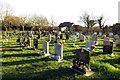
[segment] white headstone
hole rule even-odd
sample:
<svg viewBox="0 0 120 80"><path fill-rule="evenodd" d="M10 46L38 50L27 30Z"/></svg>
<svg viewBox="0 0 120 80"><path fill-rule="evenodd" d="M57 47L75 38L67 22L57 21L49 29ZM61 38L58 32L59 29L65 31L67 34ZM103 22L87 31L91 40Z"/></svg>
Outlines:
<svg viewBox="0 0 120 80"><path fill-rule="evenodd" d="M109 34L110 37L113 37L113 33L111 31Z"/></svg>
<svg viewBox="0 0 120 80"><path fill-rule="evenodd" d="M115 37L114 38L115 40L119 38L119 35L117 34L113 36Z"/></svg>
<svg viewBox="0 0 120 80"><path fill-rule="evenodd" d="M76 34L79 38L79 32L76 32Z"/></svg>
<svg viewBox="0 0 120 80"><path fill-rule="evenodd" d="M92 33L95 35L97 35L97 32Z"/></svg>
<svg viewBox="0 0 120 80"><path fill-rule="evenodd" d="M85 37L84 35L80 35L80 37L79 35L80 41L84 41Z"/></svg>
<svg viewBox="0 0 120 80"><path fill-rule="evenodd" d="M118 46L119 45L120 47L120 39L117 39L116 42L116 46Z"/></svg>
<svg viewBox="0 0 120 80"><path fill-rule="evenodd" d="M86 42L86 49L90 49L91 47L91 42Z"/></svg>
<svg viewBox="0 0 120 80"><path fill-rule="evenodd" d="M60 36L61 32L60 30L58 33L58 36Z"/></svg>
<svg viewBox="0 0 120 80"><path fill-rule="evenodd" d="M64 60L63 59L63 45L59 43L55 43L54 47L54 51L55 55L51 57L54 59L58 61Z"/></svg>
<svg viewBox="0 0 120 80"><path fill-rule="evenodd" d="M90 35L86 35L86 39L89 40L90 39Z"/></svg>
<svg viewBox="0 0 120 80"><path fill-rule="evenodd" d="M42 46L44 51L39 53L41 54L40 55L48 56L49 54L49 42L45 41L44 41Z"/></svg>
<svg viewBox="0 0 120 80"><path fill-rule="evenodd" d="M86 49L91 50L91 51L95 49L92 47L96 46L94 44L96 43L92 42L86 42Z"/></svg>
<svg viewBox="0 0 120 80"><path fill-rule="evenodd" d="M102 36L102 32L99 32L98 36Z"/></svg>
<svg viewBox="0 0 120 80"><path fill-rule="evenodd" d="M73 41L76 41L76 35L73 35L72 38Z"/></svg>

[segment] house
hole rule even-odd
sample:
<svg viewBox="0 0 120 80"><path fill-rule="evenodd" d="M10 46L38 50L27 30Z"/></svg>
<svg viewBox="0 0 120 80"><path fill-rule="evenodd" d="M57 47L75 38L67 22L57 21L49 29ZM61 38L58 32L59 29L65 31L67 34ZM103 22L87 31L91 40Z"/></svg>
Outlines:
<svg viewBox="0 0 120 80"><path fill-rule="evenodd" d="M59 29L59 31L68 31L72 32L73 31L72 27L74 24L75 23L67 22L62 22L64 23L60 23L58 27Z"/></svg>

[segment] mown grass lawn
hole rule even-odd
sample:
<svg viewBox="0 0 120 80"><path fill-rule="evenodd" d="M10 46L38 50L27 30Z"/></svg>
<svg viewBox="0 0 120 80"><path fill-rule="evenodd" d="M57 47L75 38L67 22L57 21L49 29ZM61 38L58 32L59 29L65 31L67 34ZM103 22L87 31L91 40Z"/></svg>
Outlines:
<svg viewBox="0 0 120 80"><path fill-rule="evenodd" d="M63 80L72 79L70 80L76 79L80 79L89 80L89 79L96 80L106 80L109 78L113 79L115 80L120 79L120 48L114 48L113 53L114 51L114 56L112 56L109 54L103 54L102 51L103 45L102 47L103 41L102 37L98 39L99 43L98 47L97 45L95 51L93 51L89 54L91 54L91 69L96 72L91 76L88 77L81 75L78 73L70 69L69 67L72 66L72 62L75 57L75 51L76 49L81 47L85 47L85 42L79 42L78 38L77 41L75 43L76 47L71 46L73 45L71 38L65 42L63 49L64 59L64 61L59 63L59 62L50 59L50 58L54 52L54 44L50 43L49 48L50 46L50 50L49 50L51 55L48 57L41 56L38 54L35 51L28 47L24 48L16 42L17 36L13 36L13 38L3 44L1 48L13 48L10 50L5 50L1 51L2 56L2 60L1 58L0 61L2 61L2 79L5 80L29 80L27 79L34 80L46 80L44 79L51 80L55 80L59 79ZM48 37L42 36L40 40L39 38L39 48L40 49L36 50L40 52L42 49L42 42ZM112 41L112 38L111 39Z"/></svg>

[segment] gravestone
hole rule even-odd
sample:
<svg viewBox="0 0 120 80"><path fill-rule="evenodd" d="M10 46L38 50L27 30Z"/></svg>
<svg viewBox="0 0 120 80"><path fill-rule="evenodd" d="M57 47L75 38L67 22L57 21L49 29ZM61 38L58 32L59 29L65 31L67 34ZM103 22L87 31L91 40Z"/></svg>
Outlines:
<svg viewBox="0 0 120 80"><path fill-rule="evenodd" d="M54 59L58 61L62 61L63 59L63 45L59 43L55 43L54 48L54 55L50 58L53 59Z"/></svg>
<svg viewBox="0 0 120 80"><path fill-rule="evenodd" d="M106 36L106 34L104 34L103 33L102 38L105 38Z"/></svg>
<svg viewBox="0 0 120 80"><path fill-rule="evenodd" d="M76 41L76 35L73 35L72 37L72 41Z"/></svg>
<svg viewBox="0 0 120 80"><path fill-rule="evenodd" d="M61 32L60 30L58 33L58 36L60 36Z"/></svg>
<svg viewBox="0 0 120 80"><path fill-rule="evenodd" d="M53 30L52 34L55 35L55 32Z"/></svg>
<svg viewBox="0 0 120 80"><path fill-rule="evenodd" d="M104 40L105 41L109 41L109 37L105 37Z"/></svg>
<svg viewBox="0 0 120 80"><path fill-rule="evenodd" d="M80 41L80 42L84 42L85 38L85 37L83 34L79 35Z"/></svg>
<svg viewBox="0 0 120 80"><path fill-rule="evenodd" d="M66 36L66 40L70 39L69 38L69 34L67 32Z"/></svg>
<svg viewBox="0 0 120 80"><path fill-rule="evenodd" d="M40 34L36 34L38 35L37 38L38 39L40 39Z"/></svg>
<svg viewBox="0 0 120 80"><path fill-rule="evenodd" d="M120 38L119 36L116 40L116 46L119 47L120 47Z"/></svg>
<svg viewBox="0 0 120 80"><path fill-rule="evenodd" d="M93 42L86 42L86 49L91 50L89 51L93 51L95 48L95 43Z"/></svg>
<svg viewBox="0 0 120 80"><path fill-rule="evenodd" d="M43 51L39 53L41 54L39 55L49 56L50 55L49 52L49 42L45 41L43 43Z"/></svg>
<svg viewBox="0 0 120 80"><path fill-rule="evenodd" d="M55 37L58 38L58 34L56 33L55 32Z"/></svg>
<svg viewBox="0 0 120 80"><path fill-rule="evenodd" d="M98 36L102 36L102 32L99 32Z"/></svg>
<svg viewBox="0 0 120 80"><path fill-rule="evenodd" d="M38 39L36 38L34 38L34 50L38 49Z"/></svg>
<svg viewBox="0 0 120 80"><path fill-rule="evenodd" d="M57 43L57 38L55 36L52 40L53 43Z"/></svg>
<svg viewBox="0 0 120 80"><path fill-rule="evenodd" d="M119 38L119 35L117 34L113 36L115 37L114 38L115 40Z"/></svg>
<svg viewBox="0 0 120 80"><path fill-rule="evenodd" d="M76 34L79 38L79 32L76 32Z"/></svg>
<svg viewBox="0 0 120 80"><path fill-rule="evenodd" d="M63 34L60 34L60 39L63 39Z"/></svg>
<svg viewBox="0 0 120 80"><path fill-rule="evenodd" d="M76 36L77 35L73 35L72 38L73 44L73 48L75 46Z"/></svg>
<svg viewBox="0 0 120 80"><path fill-rule="evenodd" d="M89 40L90 39L90 35L86 35L86 39Z"/></svg>
<svg viewBox="0 0 120 80"><path fill-rule="evenodd" d="M103 44L103 53L105 53L112 54L113 52L113 42L108 41L104 41Z"/></svg>
<svg viewBox="0 0 120 80"><path fill-rule="evenodd" d="M95 42L95 45L99 44L98 43L97 39L98 39L97 33L96 35L95 32L92 36L92 42Z"/></svg>
<svg viewBox="0 0 120 80"><path fill-rule="evenodd" d="M48 42L51 42L51 34L48 34Z"/></svg>
<svg viewBox="0 0 120 80"><path fill-rule="evenodd" d="M84 48L79 48L81 49L77 49L76 52L75 59L73 61L73 66L71 68L76 71L80 73L86 75L84 76L89 76L93 74L93 72L90 67L90 51Z"/></svg>
<svg viewBox="0 0 120 80"><path fill-rule="evenodd" d="M111 31L109 34L110 37L113 37L113 33Z"/></svg>
<svg viewBox="0 0 120 80"><path fill-rule="evenodd" d="M114 35L114 41L118 40L120 38L118 34Z"/></svg>

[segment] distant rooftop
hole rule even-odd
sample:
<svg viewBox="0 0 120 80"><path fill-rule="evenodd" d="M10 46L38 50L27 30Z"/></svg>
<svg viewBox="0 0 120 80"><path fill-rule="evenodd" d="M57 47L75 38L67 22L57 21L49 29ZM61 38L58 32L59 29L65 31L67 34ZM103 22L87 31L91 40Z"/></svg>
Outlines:
<svg viewBox="0 0 120 80"><path fill-rule="evenodd" d="M66 27L70 27L75 23L67 22L62 22L64 23L59 23L61 24L57 27L63 27L68 26Z"/></svg>

